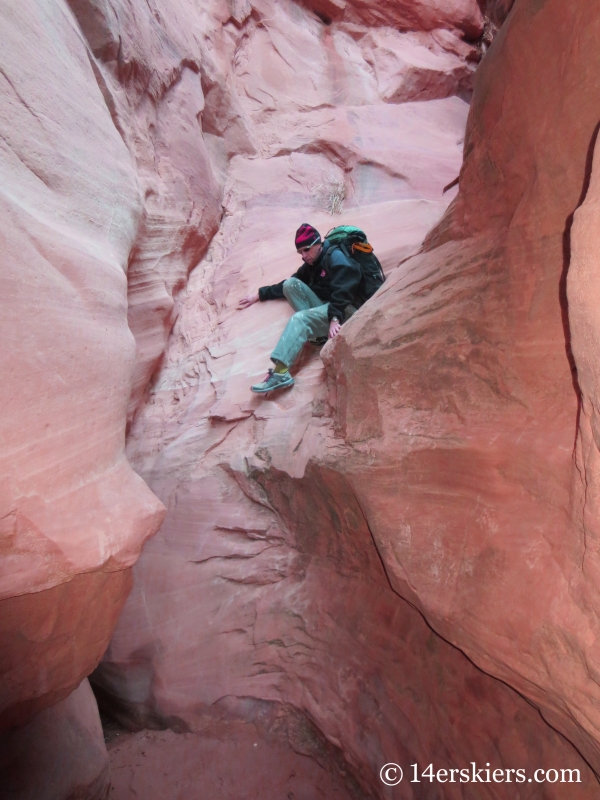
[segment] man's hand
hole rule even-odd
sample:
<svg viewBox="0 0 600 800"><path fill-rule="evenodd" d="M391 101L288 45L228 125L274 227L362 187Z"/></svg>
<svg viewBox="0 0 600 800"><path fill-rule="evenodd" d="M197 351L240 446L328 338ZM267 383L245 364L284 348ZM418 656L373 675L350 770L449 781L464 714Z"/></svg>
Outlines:
<svg viewBox="0 0 600 800"><path fill-rule="evenodd" d="M246 308L259 301L259 297L258 293L244 297L240 300L238 305L238 309L242 309Z"/></svg>
<svg viewBox="0 0 600 800"><path fill-rule="evenodd" d="M341 325L338 319L334 317L330 322L329 331L329 339L333 338L340 332Z"/></svg>

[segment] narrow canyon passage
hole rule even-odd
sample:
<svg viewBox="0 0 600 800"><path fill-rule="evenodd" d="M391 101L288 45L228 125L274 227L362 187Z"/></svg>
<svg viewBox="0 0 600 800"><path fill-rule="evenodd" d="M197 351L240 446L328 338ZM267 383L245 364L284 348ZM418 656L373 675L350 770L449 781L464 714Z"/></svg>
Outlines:
<svg viewBox="0 0 600 800"><path fill-rule="evenodd" d="M597 165L600 11L584 0L380 0L146 0L7 0L0 9L5 44L0 55L3 358L0 626L0 800L375 800L581 800L600 797L597 486L600 480L596 412L599 381ZM294 388L265 396L251 393L291 312L285 300L239 307L242 297L287 278L300 266L293 233L306 221L324 235L335 225L357 225L365 231L387 274L383 287L325 345L307 344L293 369Z"/></svg>

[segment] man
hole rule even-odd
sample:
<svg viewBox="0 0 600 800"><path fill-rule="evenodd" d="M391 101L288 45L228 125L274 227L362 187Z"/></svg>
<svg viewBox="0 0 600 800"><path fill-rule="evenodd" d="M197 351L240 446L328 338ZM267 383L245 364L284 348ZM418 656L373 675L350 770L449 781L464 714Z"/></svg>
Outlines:
<svg viewBox="0 0 600 800"><path fill-rule="evenodd" d="M264 393L293 385L294 380L289 371L307 341L316 342L321 339L333 338L338 334L342 324L354 311L353 302L361 280L361 271L359 265L351 260L337 247L328 253L330 245L328 241L322 242L319 232L312 225L302 224L296 233L295 242L296 248L304 263L292 277L278 284L260 288L256 294L249 295L240 301L239 308L246 308L258 301L286 298L296 313L289 320L271 356L274 366L262 382L251 387L252 392Z"/></svg>

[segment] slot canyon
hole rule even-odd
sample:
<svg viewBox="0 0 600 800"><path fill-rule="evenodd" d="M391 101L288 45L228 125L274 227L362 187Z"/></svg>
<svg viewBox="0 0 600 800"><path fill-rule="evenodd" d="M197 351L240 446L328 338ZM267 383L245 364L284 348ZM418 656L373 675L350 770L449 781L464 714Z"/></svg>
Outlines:
<svg viewBox="0 0 600 800"><path fill-rule="evenodd" d="M0 4L1 433L0 437L0 800L600 800L600 144L600 5L587 0L4 0ZM293 369L293 388L261 395L252 392L292 311L284 300L239 307L243 297L290 277L300 267L293 234L306 221L324 235L338 224L364 229L387 275L383 286L322 347L308 342Z"/></svg>

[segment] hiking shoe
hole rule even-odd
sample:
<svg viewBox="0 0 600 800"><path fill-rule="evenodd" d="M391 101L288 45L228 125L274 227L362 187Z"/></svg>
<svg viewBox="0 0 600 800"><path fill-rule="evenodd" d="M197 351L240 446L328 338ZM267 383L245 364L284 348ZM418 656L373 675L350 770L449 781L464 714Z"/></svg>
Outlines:
<svg viewBox="0 0 600 800"><path fill-rule="evenodd" d="M309 340L309 343L316 346L322 346L327 343L328 339L328 337L326 336L322 336L317 338L313 340Z"/></svg>
<svg viewBox="0 0 600 800"><path fill-rule="evenodd" d="M273 369L269 369L265 379L261 383L251 386L251 391L257 393L265 393L290 386L294 384L294 380L289 371L282 373L275 373Z"/></svg>

